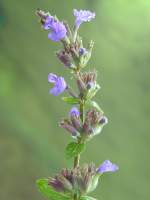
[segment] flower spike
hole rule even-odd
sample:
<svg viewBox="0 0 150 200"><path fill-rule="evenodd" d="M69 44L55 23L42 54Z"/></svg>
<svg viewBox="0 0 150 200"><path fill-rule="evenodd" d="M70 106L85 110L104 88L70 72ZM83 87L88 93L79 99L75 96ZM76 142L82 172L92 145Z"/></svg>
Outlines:
<svg viewBox="0 0 150 200"><path fill-rule="evenodd" d="M90 141L94 137L100 134L104 126L109 122L103 111L100 107L97 102L93 100L100 88L100 86L97 82L97 74L96 70L84 71L83 70L87 65L91 57L94 44L92 40L84 47L82 39L79 35L78 30L82 22L89 22L95 18L95 13L87 10L78 10L74 9L73 13L75 17L75 23L73 29L72 29L67 22L60 21L56 16L52 16L49 12L45 12L39 9L35 13L40 17L40 21L44 30L49 31L48 38L53 41L62 43L62 48L57 51L56 55L59 60L65 67L65 70L71 71L71 84L74 78L77 90L73 90L72 86L68 85L63 77L52 73L48 73L48 82L54 85L50 90L51 95L57 96L61 94L66 90L68 95L62 98L64 102L72 106L68 114L68 117L61 120L59 126L67 131L73 140L69 143L65 149L65 154L67 159L73 158L73 165L70 169L66 168L63 169L53 177L46 179L41 179L36 182L40 191L40 192L50 199L55 200L61 199L70 200L96 200L95 198L87 196L90 193L95 190L97 186L102 174L108 172L116 172L119 168L116 164L112 163L108 160L106 160L97 168L94 163L88 164L80 165L80 160L81 154L86 150L86 143Z"/></svg>

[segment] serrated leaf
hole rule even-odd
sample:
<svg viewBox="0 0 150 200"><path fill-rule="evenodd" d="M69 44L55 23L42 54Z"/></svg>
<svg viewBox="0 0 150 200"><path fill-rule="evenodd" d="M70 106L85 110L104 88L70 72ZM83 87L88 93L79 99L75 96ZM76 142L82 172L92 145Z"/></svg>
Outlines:
<svg viewBox="0 0 150 200"><path fill-rule="evenodd" d="M53 188L48 185L48 179L38 179L36 183L39 190L43 195L51 200L70 200L70 197L67 196L62 193L60 193L56 192Z"/></svg>
<svg viewBox="0 0 150 200"><path fill-rule="evenodd" d="M100 107L97 102L89 100L89 101L86 102L86 104L89 108L90 106L95 108L100 112L103 114L104 113L102 109Z"/></svg>
<svg viewBox="0 0 150 200"><path fill-rule="evenodd" d="M81 153L85 150L85 144L83 143L78 143L72 142L68 144L65 151L65 154L68 159L76 156Z"/></svg>
<svg viewBox="0 0 150 200"><path fill-rule="evenodd" d="M82 200L98 200L94 198L89 196L83 196L79 199Z"/></svg>
<svg viewBox="0 0 150 200"><path fill-rule="evenodd" d="M62 97L62 100L67 103L70 104L79 104L79 99L74 97Z"/></svg>

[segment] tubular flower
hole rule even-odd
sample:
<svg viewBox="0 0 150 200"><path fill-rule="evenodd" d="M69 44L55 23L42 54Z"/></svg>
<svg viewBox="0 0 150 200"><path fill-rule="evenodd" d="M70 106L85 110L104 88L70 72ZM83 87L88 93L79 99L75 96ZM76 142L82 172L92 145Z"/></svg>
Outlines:
<svg viewBox="0 0 150 200"><path fill-rule="evenodd" d="M84 22L88 22L92 20L94 17L95 19L95 13L93 13L87 10L81 10L79 11L75 9L74 8L73 13L76 18L75 23L75 25L78 29L80 25Z"/></svg>
<svg viewBox="0 0 150 200"><path fill-rule="evenodd" d="M102 174L102 173L109 172L114 172L118 170L120 168L115 164L111 163L109 160L105 160L100 166L97 171L98 172Z"/></svg>
<svg viewBox="0 0 150 200"><path fill-rule="evenodd" d="M51 32L48 34L48 38L52 40L52 41L56 41L56 42L61 40L61 39L65 38L67 31L63 23L58 21L56 22L52 20L51 26L50 28Z"/></svg>
<svg viewBox="0 0 150 200"><path fill-rule="evenodd" d="M82 128L82 126L80 120L80 114L79 110L75 107L74 107L70 110L69 115L69 119L65 119L63 120L59 123L60 127L65 129L66 130L70 133L71 133L72 137L76 139L79 135L80 137L80 132Z"/></svg>
<svg viewBox="0 0 150 200"><path fill-rule="evenodd" d="M75 128L77 127L74 127L71 121L66 119L62 120L59 124L59 125L62 129L63 128L70 133L71 133L72 137L75 138L79 135L77 134L79 134L77 129Z"/></svg>
<svg viewBox="0 0 150 200"><path fill-rule="evenodd" d="M54 86L51 90L50 88L50 93L55 96L58 96L60 94L66 89L67 85L63 77L60 77L54 74L50 73L48 76L48 82L55 84L54 85Z"/></svg>
<svg viewBox="0 0 150 200"><path fill-rule="evenodd" d="M61 40L66 37L67 31L65 25L64 26L63 22L58 21L58 19L57 18L52 16L48 13L45 12L41 10L37 10L36 14L40 17L42 25L42 26L45 30L49 30L52 31L48 34L48 38L52 40L52 41L56 41L57 42Z"/></svg>

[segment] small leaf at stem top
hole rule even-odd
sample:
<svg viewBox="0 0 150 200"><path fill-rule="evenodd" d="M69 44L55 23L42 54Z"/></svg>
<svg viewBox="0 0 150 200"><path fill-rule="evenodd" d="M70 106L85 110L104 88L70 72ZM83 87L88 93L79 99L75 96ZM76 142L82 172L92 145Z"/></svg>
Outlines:
<svg viewBox="0 0 150 200"><path fill-rule="evenodd" d="M76 156L81 153L85 150L85 143L80 143L72 142L68 144L65 151L65 154L68 159Z"/></svg>
<svg viewBox="0 0 150 200"><path fill-rule="evenodd" d="M79 104L79 99L74 97L62 97L62 100L67 103L70 104L74 105L75 104Z"/></svg>

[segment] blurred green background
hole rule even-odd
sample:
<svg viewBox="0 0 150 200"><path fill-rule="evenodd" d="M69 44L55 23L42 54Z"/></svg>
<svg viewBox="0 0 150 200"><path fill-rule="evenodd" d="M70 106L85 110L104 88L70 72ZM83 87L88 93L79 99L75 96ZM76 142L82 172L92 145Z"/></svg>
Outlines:
<svg viewBox="0 0 150 200"><path fill-rule="evenodd" d="M89 9L96 12L96 19L91 22L82 25L80 32L83 37L85 45L92 38L95 42L95 46L92 59L89 64L89 68L95 67L99 72L98 80L102 88L96 98L105 112L109 119L109 123L104 129L102 134L93 139L88 145L86 152L82 156L82 162L88 162L92 161L99 165L104 159L109 159L118 164L120 168L119 172L114 174L107 174L103 176L99 186L93 195L100 200L148 200L150 196L150 161L149 157L150 145L149 125L150 121L150 31L150 0L44 0L1 0L0 3L0 200L40 200L44 199L35 186L35 181L37 178L46 177L53 175L63 167L72 165L72 161L67 161L64 157L64 150L67 143L71 140L68 133L58 127L58 122L62 117L67 116L70 107L59 99L48 94L50 86L47 82L47 74L50 72L65 76L66 80L72 85L69 73L55 57L54 52L61 46L47 39L47 32L43 32L34 13L37 7L47 10L63 19L67 19L71 23L75 22L72 14L72 8L83 9Z"/></svg>

